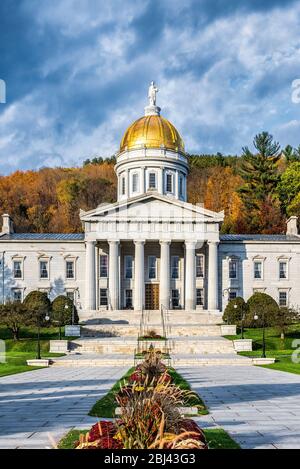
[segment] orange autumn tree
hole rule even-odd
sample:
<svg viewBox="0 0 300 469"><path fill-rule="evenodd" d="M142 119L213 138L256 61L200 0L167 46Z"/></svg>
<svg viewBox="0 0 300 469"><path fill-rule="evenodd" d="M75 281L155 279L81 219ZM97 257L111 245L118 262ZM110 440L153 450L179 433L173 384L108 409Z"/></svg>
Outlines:
<svg viewBox="0 0 300 469"><path fill-rule="evenodd" d="M13 218L16 231L21 232L70 232L83 231L79 217L79 209L89 210L104 202L113 202L116 198L116 178L113 167L113 162L105 162L101 164L90 164L80 168L44 168L37 171L18 171L6 176L0 176L0 204L2 213L8 212Z"/></svg>
<svg viewBox="0 0 300 469"><path fill-rule="evenodd" d="M242 184L242 178L234 173L231 167L214 167L208 180L204 200L204 206L208 209L217 212L224 210L225 216L224 222L222 226L222 233L239 232L243 229L243 205L241 200L236 191Z"/></svg>

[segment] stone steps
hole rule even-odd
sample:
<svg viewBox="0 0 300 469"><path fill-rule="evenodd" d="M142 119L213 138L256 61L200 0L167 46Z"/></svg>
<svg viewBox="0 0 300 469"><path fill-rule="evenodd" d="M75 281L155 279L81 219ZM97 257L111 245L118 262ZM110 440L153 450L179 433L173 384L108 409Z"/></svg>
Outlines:
<svg viewBox="0 0 300 469"><path fill-rule="evenodd" d="M140 332L140 325L118 325L104 324L102 325L92 325L82 326L81 331L82 338L113 337L137 337ZM217 325L193 324L188 325L184 324L174 324L176 325L167 326L166 331L168 336L172 335L172 337L209 336L221 336L221 326ZM159 324L155 324L145 330L154 330L158 334L163 335L163 327Z"/></svg>
<svg viewBox="0 0 300 469"><path fill-rule="evenodd" d="M137 325L139 326L142 314L139 312L128 310L122 310L118 311L95 311L80 313L80 321L83 325L102 324L112 324L116 325L118 324ZM222 313L218 312L201 311L173 310L166 313L167 323L178 324L201 324L205 325L212 324L222 324ZM161 325L161 314L157 311L148 311L144 313L147 320L147 324L152 326Z"/></svg>
<svg viewBox="0 0 300 469"><path fill-rule="evenodd" d="M51 359L50 364L55 367L76 367L119 366L128 366L128 368L134 366L134 360L132 355L127 357L121 354L105 354L101 356L93 354L89 355L77 355L71 354L67 357L60 357ZM184 354L175 356L173 355L169 363L172 367L189 366L223 366L227 365L234 366L251 366L253 363L252 359L232 354L212 354L204 355L202 354L192 355L194 356Z"/></svg>
<svg viewBox="0 0 300 469"><path fill-rule="evenodd" d="M228 353L235 353L232 341L230 341L221 337L191 337L177 338L179 337L170 338L167 342L163 341L150 341L140 342L140 346L145 345L146 350L152 342L156 348L160 348L164 350L166 346L172 353L176 354L181 353L193 354ZM71 350L81 353L118 354L133 355L137 347L137 338L129 337L109 338L90 339L78 339L70 342L70 346Z"/></svg>
<svg viewBox="0 0 300 469"><path fill-rule="evenodd" d="M205 355L178 355L172 357L172 366L176 367L183 366L223 366L227 365L236 366L251 366L253 363L252 359L250 358L232 354L220 354L222 355L214 354Z"/></svg>

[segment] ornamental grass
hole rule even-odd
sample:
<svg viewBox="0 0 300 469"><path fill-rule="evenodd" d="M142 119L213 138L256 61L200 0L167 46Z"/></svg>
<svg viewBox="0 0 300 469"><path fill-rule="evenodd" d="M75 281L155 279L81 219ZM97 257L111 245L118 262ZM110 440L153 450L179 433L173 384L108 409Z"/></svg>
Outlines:
<svg viewBox="0 0 300 469"><path fill-rule="evenodd" d="M179 407L183 406L185 401L192 395L192 391L182 389L173 383L166 366L162 363L160 354L156 353L155 349L151 349L147 354L144 362L137 367L130 377L128 384L122 385L115 397L117 403L121 410L120 417L113 422L102 421L92 427L89 433L80 436L80 440L75 449L177 449L207 449L207 444L203 432L193 420L183 418L179 411Z"/></svg>

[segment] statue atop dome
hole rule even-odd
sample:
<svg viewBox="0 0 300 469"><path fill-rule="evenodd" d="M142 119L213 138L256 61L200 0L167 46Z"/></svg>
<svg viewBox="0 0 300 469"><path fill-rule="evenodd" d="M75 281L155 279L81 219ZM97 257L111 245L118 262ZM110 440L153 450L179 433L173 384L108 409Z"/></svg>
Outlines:
<svg viewBox="0 0 300 469"><path fill-rule="evenodd" d="M149 105L152 106L156 106L156 94L157 94L159 90L156 86L154 81L151 81L151 83L149 87L148 93Z"/></svg>

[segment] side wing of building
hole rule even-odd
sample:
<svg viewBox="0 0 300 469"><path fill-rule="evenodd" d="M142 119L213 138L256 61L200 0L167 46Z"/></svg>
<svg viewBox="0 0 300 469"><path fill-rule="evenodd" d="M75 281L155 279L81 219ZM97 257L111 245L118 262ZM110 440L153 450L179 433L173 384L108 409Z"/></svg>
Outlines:
<svg viewBox="0 0 300 469"><path fill-rule="evenodd" d="M85 246L83 234L44 234L12 233L1 235L0 240L0 293L1 303L9 299L22 301L29 292L35 290L46 291L51 300L60 295L66 295L73 299L80 310L84 305L85 266Z"/></svg>
<svg viewBox="0 0 300 469"><path fill-rule="evenodd" d="M270 295L282 306L300 307L300 237L296 235L222 235L219 247L219 293L220 309L224 310L229 300L239 295L246 300L255 292L264 292Z"/></svg>

